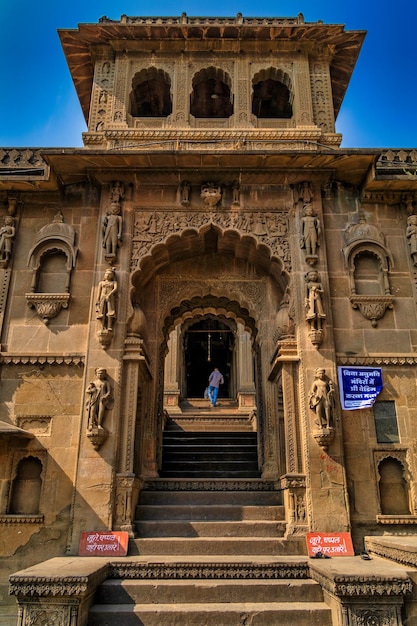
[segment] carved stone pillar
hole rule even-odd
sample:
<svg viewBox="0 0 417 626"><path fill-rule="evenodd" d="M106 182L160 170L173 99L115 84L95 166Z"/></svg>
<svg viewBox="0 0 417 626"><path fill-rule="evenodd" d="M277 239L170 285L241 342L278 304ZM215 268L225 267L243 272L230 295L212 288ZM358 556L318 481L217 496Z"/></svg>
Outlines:
<svg viewBox="0 0 417 626"><path fill-rule="evenodd" d="M149 377L147 359L143 347L143 341L136 337L128 337L125 342L124 367L124 386L125 392L122 396L121 417L119 441L119 465L116 477L116 486L114 520L114 529L127 531L130 535L134 537L133 521L135 509L142 482L136 475L135 470L139 471L135 464L140 461L140 450L142 442L142 433L138 431L142 422L140 397L141 393L140 387L143 379Z"/></svg>
<svg viewBox="0 0 417 626"><path fill-rule="evenodd" d="M310 74L308 58L300 56L294 63L295 72L294 81L294 111L296 127L305 126L314 126L311 93Z"/></svg>
<svg viewBox="0 0 417 626"><path fill-rule="evenodd" d="M236 338L237 342L237 366L238 370L237 381L237 396L239 409L246 411L248 408L253 409L256 407L255 393L254 376L252 347L251 338L248 332L244 330L243 325L237 324L238 330Z"/></svg>
<svg viewBox="0 0 417 626"><path fill-rule="evenodd" d="M168 352L165 359L164 378L164 409L170 413L180 413L180 391L178 377L179 368L178 363L179 354L178 349L178 332L179 326L171 332L168 343Z"/></svg>

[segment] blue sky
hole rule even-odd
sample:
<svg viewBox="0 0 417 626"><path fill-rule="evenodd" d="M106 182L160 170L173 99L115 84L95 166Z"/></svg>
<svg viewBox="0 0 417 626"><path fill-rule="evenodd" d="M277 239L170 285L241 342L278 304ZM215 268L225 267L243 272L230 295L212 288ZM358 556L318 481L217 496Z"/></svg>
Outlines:
<svg viewBox="0 0 417 626"><path fill-rule="evenodd" d="M75 28L82 22L96 23L102 15L118 20L122 14L141 16L150 15L177 16L184 12L191 16L233 16L240 11L245 16L291 17L303 12L306 21L322 20L327 23L341 23L347 29L368 31L358 62L337 120L337 131L343 133L343 147L417 147L417 0L351 0L345 3L334 0L259 0L255 2L228 0L214 0L208 5L200 0L156 0L151 4L130 0L43 0L39 3L27 0L0 0L0 59L1 81L0 114L0 147L55 147L82 146L81 134L86 127L61 47L57 32L57 28Z"/></svg>

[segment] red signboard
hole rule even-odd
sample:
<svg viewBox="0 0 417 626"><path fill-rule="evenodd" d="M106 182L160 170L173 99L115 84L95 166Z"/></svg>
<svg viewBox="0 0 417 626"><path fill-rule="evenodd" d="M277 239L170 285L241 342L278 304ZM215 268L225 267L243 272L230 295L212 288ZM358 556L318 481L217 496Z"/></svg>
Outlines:
<svg viewBox="0 0 417 626"><path fill-rule="evenodd" d="M91 531L82 533L80 539L79 556L126 556L128 547L128 533L123 531Z"/></svg>
<svg viewBox="0 0 417 626"><path fill-rule="evenodd" d="M351 538L350 533L346 532L334 533L325 533L313 532L311 533L307 533L307 547L309 556L318 558L323 557L354 556L354 551Z"/></svg>

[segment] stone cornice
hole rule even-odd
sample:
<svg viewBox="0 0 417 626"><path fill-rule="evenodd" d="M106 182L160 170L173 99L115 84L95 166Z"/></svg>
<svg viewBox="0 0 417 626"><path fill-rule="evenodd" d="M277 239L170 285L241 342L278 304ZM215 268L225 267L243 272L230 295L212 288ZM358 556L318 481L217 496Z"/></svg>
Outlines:
<svg viewBox="0 0 417 626"><path fill-rule="evenodd" d="M0 515L0 524L36 524L43 523L44 519L44 515L16 515L10 514L12 515Z"/></svg>
<svg viewBox="0 0 417 626"><path fill-rule="evenodd" d="M40 366L49 365L71 365L84 366L85 362L85 356L78 354L69 354L65 355L59 354L32 354L16 353L0 352L0 364L15 365L36 365Z"/></svg>

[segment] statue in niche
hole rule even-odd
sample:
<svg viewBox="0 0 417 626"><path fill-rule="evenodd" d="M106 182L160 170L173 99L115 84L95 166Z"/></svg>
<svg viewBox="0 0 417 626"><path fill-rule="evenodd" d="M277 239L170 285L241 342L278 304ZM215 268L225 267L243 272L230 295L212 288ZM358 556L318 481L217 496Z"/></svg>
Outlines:
<svg viewBox="0 0 417 626"><path fill-rule="evenodd" d="M240 190L239 181L235 180L232 185L232 204L236 206L240 206Z"/></svg>
<svg viewBox="0 0 417 626"><path fill-rule="evenodd" d="M322 297L324 292L323 287L319 279L318 272L314 270L312 270L307 273L305 278L306 282L306 294L305 298L306 318L312 329L316 331L321 330L323 326L323 322L326 317L323 306Z"/></svg>
<svg viewBox="0 0 417 626"><path fill-rule="evenodd" d="M300 199L303 203L304 204L308 204L312 202L313 198L313 192L311 186L311 185L307 180L300 185L300 193L299 195Z"/></svg>
<svg viewBox="0 0 417 626"><path fill-rule="evenodd" d="M106 270L103 280L99 282L96 306L97 318L100 322L104 331L112 331L114 322L116 318L116 308L115 303L117 288L117 283L114 268Z"/></svg>
<svg viewBox="0 0 417 626"><path fill-rule="evenodd" d="M324 368L317 368L315 372L315 378L309 392L309 408L314 411L316 415L315 423L320 430L325 429L333 428L334 423L335 395L336 393L334 384L327 376Z"/></svg>
<svg viewBox="0 0 417 626"><path fill-rule="evenodd" d="M304 497L302 495L298 495L296 499L296 520L301 523L305 522L306 517L306 513Z"/></svg>
<svg viewBox="0 0 417 626"><path fill-rule="evenodd" d="M124 190L124 186L122 182L118 181L117 181L115 182L114 182L110 192L110 202L112 203L116 203L120 204L124 198L125 193Z"/></svg>
<svg viewBox="0 0 417 626"><path fill-rule="evenodd" d="M4 220L4 226L0 228L0 267L6 268L8 264L11 257L12 248L15 235L14 218L10 216L6 216Z"/></svg>
<svg viewBox="0 0 417 626"><path fill-rule="evenodd" d="M95 369L96 379L88 385L86 392L87 397L86 402L86 407L88 418L88 431L99 430L103 429L103 423L106 412L111 406L113 398L112 397L112 389L109 382L106 369L102 368Z"/></svg>
<svg viewBox="0 0 417 626"><path fill-rule="evenodd" d="M413 263L413 265L417 266L417 215L410 215L407 220L407 224L406 235L410 249L410 253Z"/></svg>
<svg viewBox="0 0 417 626"><path fill-rule="evenodd" d="M181 204L185 205L189 205L190 203L189 197L190 193L191 186L189 182L188 181L184 181L181 185Z"/></svg>
<svg viewBox="0 0 417 626"><path fill-rule="evenodd" d="M108 211L103 221L102 231L103 233L103 240L102 244L105 251L105 257L108 262L112 262L116 257L118 248L121 244L122 240L122 217L120 213L121 211L119 202L112 202Z"/></svg>
<svg viewBox="0 0 417 626"><path fill-rule="evenodd" d="M305 205L304 214L300 221L301 225L300 240L300 247L305 250L307 262L310 260L314 262L317 257L316 251L320 243L321 228L319 219L314 214L312 206L309 203Z"/></svg>

